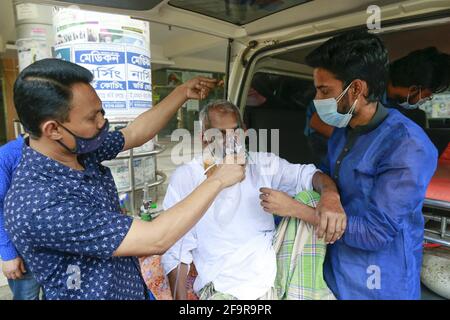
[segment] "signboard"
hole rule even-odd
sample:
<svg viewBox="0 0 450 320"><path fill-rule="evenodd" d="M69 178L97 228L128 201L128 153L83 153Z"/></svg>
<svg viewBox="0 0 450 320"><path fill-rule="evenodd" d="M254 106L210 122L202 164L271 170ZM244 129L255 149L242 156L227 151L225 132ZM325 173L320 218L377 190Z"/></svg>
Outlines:
<svg viewBox="0 0 450 320"><path fill-rule="evenodd" d="M21 71L31 64L35 62L52 56L50 48L45 40L33 39L20 39L16 41L16 44L18 53L19 67L19 71Z"/></svg>
<svg viewBox="0 0 450 320"><path fill-rule="evenodd" d="M151 74L151 61L148 53L138 48L128 47L126 52L127 62L127 86L129 106L130 110L136 110L148 108L148 101L152 101Z"/></svg>
<svg viewBox="0 0 450 320"><path fill-rule="evenodd" d="M16 9L17 19L18 21L25 20L29 20L36 19L38 16L38 11L37 6L36 4L26 3L21 3L16 5Z"/></svg>
<svg viewBox="0 0 450 320"><path fill-rule="evenodd" d="M88 45L73 45L74 62L88 69L94 76L93 86L103 103L103 107L111 115L119 114L116 109L127 110L127 94L125 52L123 47L107 46L102 46L100 51L97 45L90 44Z"/></svg>
<svg viewBox="0 0 450 320"><path fill-rule="evenodd" d="M439 94L435 95L432 101L432 117L435 118L450 118L450 93L445 93L447 94Z"/></svg>
<svg viewBox="0 0 450 320"><path fill-rule="evenodd" d="M107 117L114 119L132 119L152 107L151 60L149 38L149 23L124 16L85 11L71 8L56 8L54 12L55 44L55 57L76 63L90 70L94 76L93 86L102 101Z"/></svg>

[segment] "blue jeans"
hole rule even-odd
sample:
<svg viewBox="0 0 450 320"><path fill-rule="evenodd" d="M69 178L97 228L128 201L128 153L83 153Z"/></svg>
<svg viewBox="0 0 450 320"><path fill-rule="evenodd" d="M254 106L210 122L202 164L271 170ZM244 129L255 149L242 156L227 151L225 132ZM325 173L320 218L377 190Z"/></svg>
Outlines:
<svg viewBox="0 0 450 320"><path fill-rule="evenodd" d="M148 290L149 300L158 300L156 298L151 291L152 290Z"/></svg>
<svg viewBox="0 0 450 320"><path fill-rule="evenodd" d="M29 271L25 273L22 279L12 280L8 279L8 283L11 290L13 294L13 300L39 300L39 295L41 287L39 283L35 280L31 272Z"/></svg>

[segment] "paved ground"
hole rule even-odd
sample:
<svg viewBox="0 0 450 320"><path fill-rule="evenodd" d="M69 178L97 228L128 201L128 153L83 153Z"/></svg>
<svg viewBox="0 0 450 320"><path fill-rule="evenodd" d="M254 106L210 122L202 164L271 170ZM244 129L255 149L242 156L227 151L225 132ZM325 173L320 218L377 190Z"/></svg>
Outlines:
<svg viewBox="0 0 450 320"><path fill-rule="evenodd" d="M0 287L0 300L11 300L12 298L12 296L11 291L10 291L8 286L2 286L4 287Z"/></svg>
<svg viewBox="0 0 450 320"><path fill-rule="evenodd" d="M429 290L425 287L423 287L422 290L422 300L443 300L445 299L435 294ZM5 287L0 287L0 300L11 300L12 298L11 291L10 291L8 286L3 286Z"/></svg>

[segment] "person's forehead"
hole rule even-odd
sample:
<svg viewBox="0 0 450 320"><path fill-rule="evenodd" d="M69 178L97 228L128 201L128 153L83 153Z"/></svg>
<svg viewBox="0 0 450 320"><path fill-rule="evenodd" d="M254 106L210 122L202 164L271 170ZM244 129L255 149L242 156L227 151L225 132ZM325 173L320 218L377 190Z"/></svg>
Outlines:
<svg viewBox="0 0 450 320"><path fill-rule="evenodd" d="M72 98L72 108L77 112L81 112L84 114L93 112L101 108L102 104L100 99L91 85L83 83L77 83L71 87L73 95Z"/></svg>
<svg viewBox="0 0 450 320"><path fill-rule="evenodd" d="M341 81L337 79L335 75L331 72L325 69L321 68L315 68L313 72L315 86L318 87L332 87L341 84Z"/></svg>
<svg viewBox="0 0 450 320"><path fill-rule="evenodd" d="M237 129L238 127L238 121L237 116L235 113L231 112L217 111L215 109L211 109L209 113L210 127L213 128L221 130L232 129Z"/></svg>

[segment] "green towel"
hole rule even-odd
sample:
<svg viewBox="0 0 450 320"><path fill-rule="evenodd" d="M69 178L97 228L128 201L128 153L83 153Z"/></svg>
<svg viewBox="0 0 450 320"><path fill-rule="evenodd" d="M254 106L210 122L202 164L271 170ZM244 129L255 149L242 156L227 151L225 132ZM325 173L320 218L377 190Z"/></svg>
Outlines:
<svg viewBox="0 0 450 320"><path fill-rule="evenodd" d="M274 245L277 252L277 274L275 284L278 299L313 300L329 300L335 298L325 282L323 275L323 267L326 251L326 243L322 240L317 239L313 226L298 219L286 217L281 221L274 239ZM295 200L315 208L320 199L320 195L313 191L304 191L295 196Z"/></svg>

